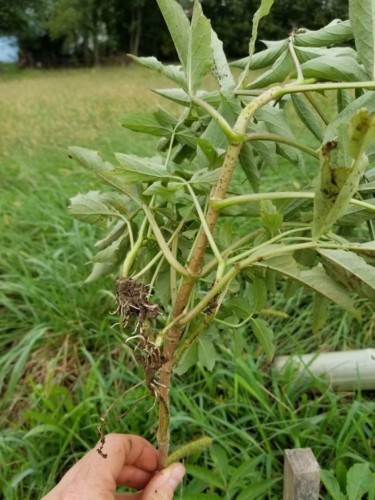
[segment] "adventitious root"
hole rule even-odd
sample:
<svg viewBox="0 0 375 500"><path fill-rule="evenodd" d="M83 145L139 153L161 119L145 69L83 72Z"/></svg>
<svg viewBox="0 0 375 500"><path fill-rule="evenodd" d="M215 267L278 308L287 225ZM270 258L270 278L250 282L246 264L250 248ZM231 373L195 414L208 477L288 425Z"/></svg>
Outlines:
<svg viewBox="0 0 375 500"><path fill-rule="evenodd" d="M135 317L136 327L142 326L145 321L151 319L155 319L161 312L159 305L150 303L148 299L149 288L147 284L137 283L133 279L118 278L116 282L116 296L117 308L115 313L122 315L122 323L124 327L126 327L131 317Z"/></svg>

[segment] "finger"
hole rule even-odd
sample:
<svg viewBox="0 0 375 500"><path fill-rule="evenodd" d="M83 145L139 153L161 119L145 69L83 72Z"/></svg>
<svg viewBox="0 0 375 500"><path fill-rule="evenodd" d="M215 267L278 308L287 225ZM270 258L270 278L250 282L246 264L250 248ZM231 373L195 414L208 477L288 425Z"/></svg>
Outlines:
<svg viewBox="0 0 375 500"><path fill-rule="evenodd" d="M144 488L149 481L152 477L153 473L151 472L145 471L134 466L130 465L126 465L122 470L117 477L116 481L117 485L125 485L131 488L134 488L139 490Z"/></svg>
<svg viewBox="0 0 375 500"><path fill-rule="evenodd" d="M63 478L52 492L70 490L72 485L79 494L84 491L90 495L93 492L100 492L101 494L112 495L115 493L117 479L123 470L125 465L128 464L150 473L154 472L157 468L158 458L158 452L149 442L139 436L119 434L109 434L105 437L105 441L102 452L107 455L105 459L97 452L98 447L92 450L73 466ZM82 499L87 497L80 496Z"/></svg>
<svg viewBox="0 0 375 500"><path fill-rule="evenodd" d="M142 500L173 500L173 493L185 474L185 470L182 464L178 463L174 463L163 470L156 473L144 489L143 493Z"/></svg>

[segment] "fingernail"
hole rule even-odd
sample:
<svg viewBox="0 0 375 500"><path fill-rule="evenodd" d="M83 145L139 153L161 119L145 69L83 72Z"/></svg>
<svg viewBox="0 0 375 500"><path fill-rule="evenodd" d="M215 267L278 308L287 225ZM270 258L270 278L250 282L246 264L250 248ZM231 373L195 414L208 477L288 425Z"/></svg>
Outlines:
<svg viewBox="0 0 375 500"><path fill-rule="evenodd" d="M175 489L185 475L185 470L182 464L178 464L178 465L173 466L169 476L168 479L169 484L171 485L173 489Z"/></svg>

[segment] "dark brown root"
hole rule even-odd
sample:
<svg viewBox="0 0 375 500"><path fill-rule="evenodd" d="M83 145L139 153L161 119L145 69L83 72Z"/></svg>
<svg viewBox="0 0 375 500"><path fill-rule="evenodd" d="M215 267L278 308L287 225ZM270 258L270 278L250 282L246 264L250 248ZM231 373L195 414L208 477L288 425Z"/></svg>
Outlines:
<svg viewBox="0 0 375 500"><path fill-rule="evenodd" d="M115 313L122 315L122 323L125 328L132 316L135 319L137 327L142 326L145 321L150 319L154 319L162 312L157 304L153 304L149 302L148 297L149 288L146 284L138 283L131 279L118 278L116 282L116 294L117 308Z"/></svg>

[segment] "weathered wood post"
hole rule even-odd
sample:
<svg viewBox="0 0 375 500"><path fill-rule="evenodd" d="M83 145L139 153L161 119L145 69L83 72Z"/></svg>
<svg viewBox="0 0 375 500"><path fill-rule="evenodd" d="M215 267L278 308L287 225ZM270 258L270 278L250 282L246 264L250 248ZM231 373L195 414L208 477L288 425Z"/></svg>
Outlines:
<svg viewBox="0 0 375 500"><path fill-rule="evenodd" d="M319 465L310 447L301 449L292 449L284 451L284 487L283 500L319 500L320 478L320 470Z"/></svg>

